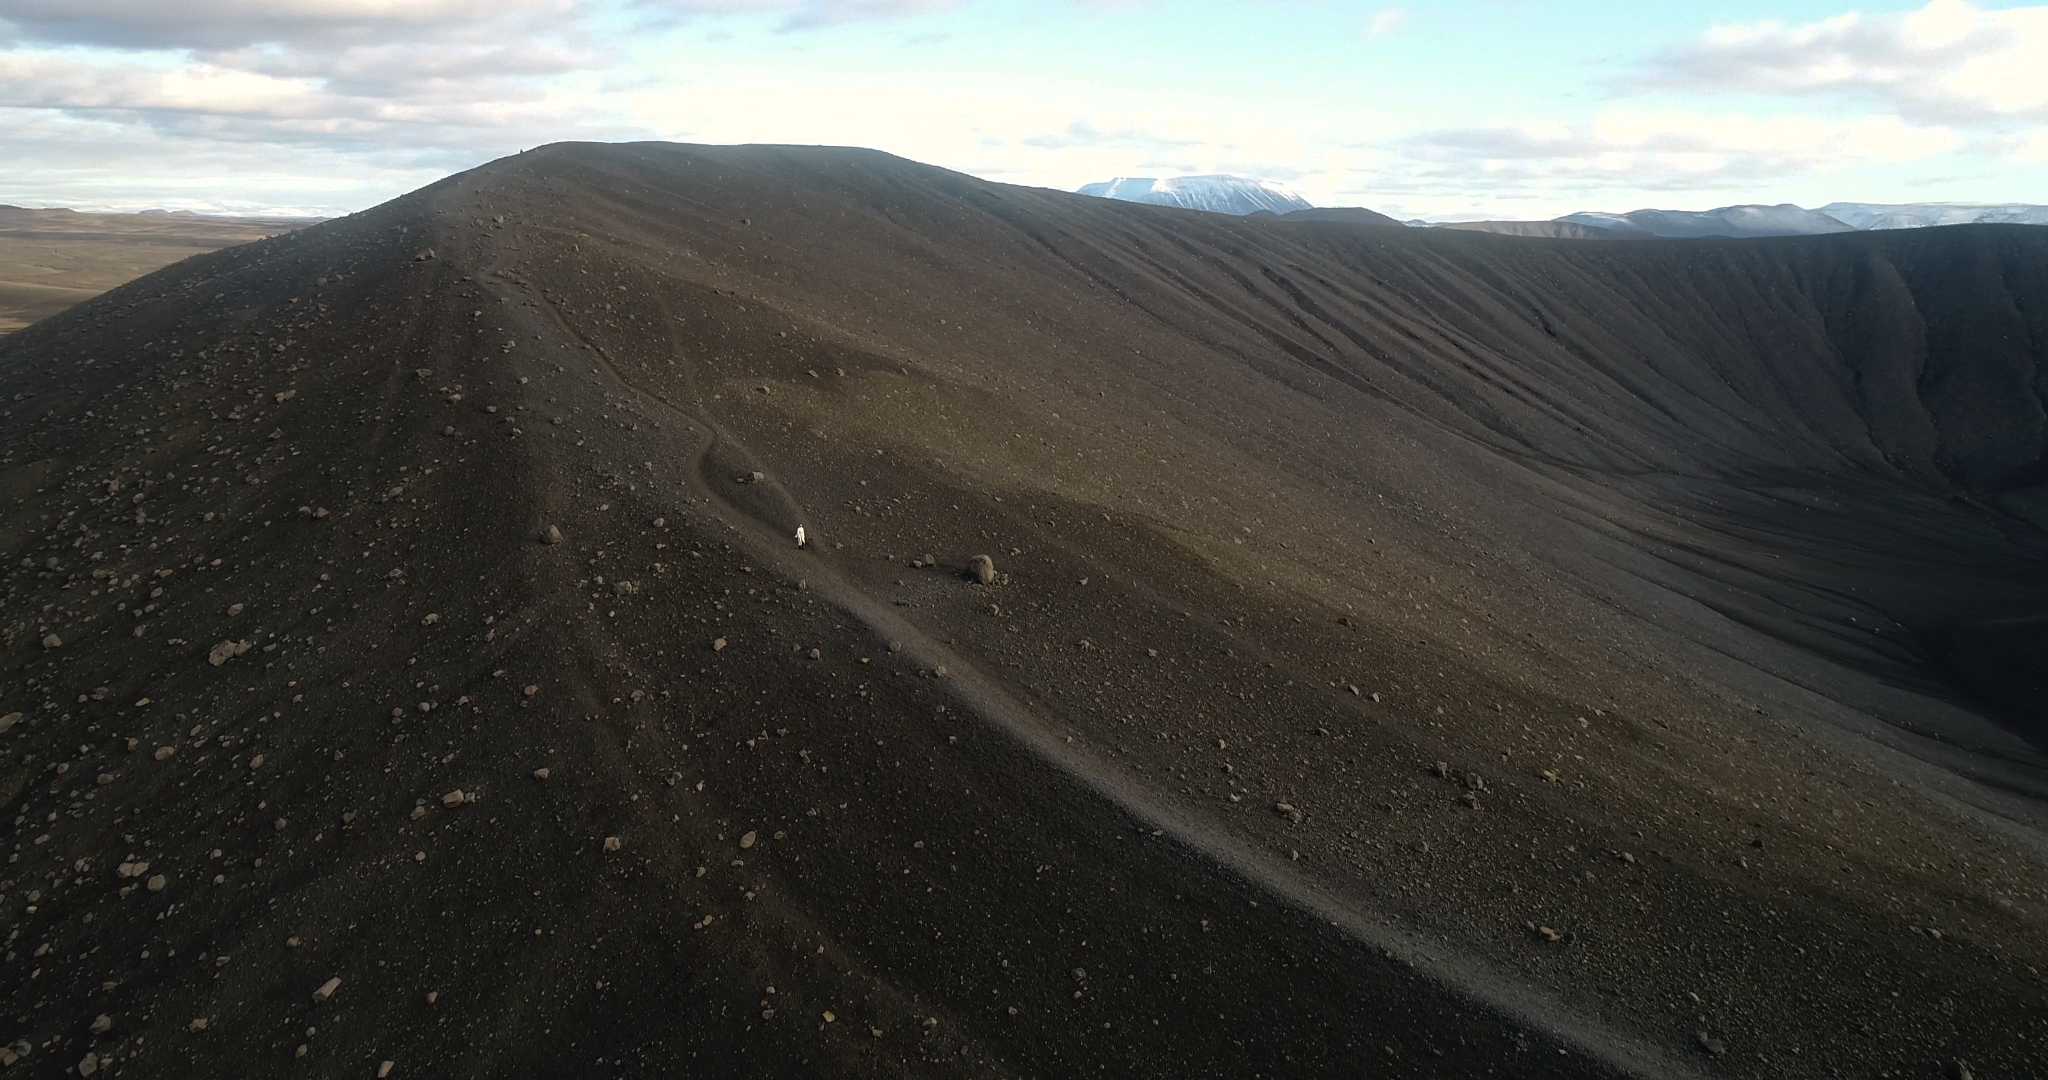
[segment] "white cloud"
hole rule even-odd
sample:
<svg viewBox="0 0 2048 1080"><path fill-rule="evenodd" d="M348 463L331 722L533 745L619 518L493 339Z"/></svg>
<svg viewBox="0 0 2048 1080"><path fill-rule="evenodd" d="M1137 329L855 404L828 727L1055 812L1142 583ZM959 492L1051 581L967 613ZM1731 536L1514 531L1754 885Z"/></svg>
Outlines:
<svg viewBox="0 0 2048 1080"><path fill-rule="evenodd" d="M1545 187L1627 187L1645 191L1738 189L1827 169L1924 161L1961 148L1965 137L1945 127L1916 125L1891 114L1846 120L1806 116L1772 117L1675 111L1611 108L1579 124L1513 123L1425 132L1403 140L1399 146L1409 165L1388 170L1425 182L1459 178L1480 179L1503 193Z"/></svg>
<svg viewBox="0 0 2048 1080"><path fill-rule="evenodd" d="M2048 118L2048 6L1986 11L1963 0L1934 0L1911 12L1867 16L1854 12L1803 25L1771 21L1715 27L1696 41L1657 56L1623 86L1736 91L1778 95L1851 95L1880 101L1887 108L1911 119L1949 123L1979 123L2020 118Z"/></svg>
<svg viewBox="0 0 2048 1080"><path fill-rule="evenodd" d="M1394 7L1379 11L1367 22L1364 32L1367 39L1378 39L1388 37L1405 25L1408 17L1406 8Z"/></svg>

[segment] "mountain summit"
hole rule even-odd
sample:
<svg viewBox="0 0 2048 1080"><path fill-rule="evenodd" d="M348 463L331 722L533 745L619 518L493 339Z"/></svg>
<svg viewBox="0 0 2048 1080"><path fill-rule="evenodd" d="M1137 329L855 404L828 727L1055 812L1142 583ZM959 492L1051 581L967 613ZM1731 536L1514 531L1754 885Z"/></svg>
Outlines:
<svg viewBox="0 0 2048 1080"><path fill-rule="evenodd" d="M1118 178L1105 182L1086 185L1077 190L1079 194L1135 202L1179 207L1231 215L1248 215L1261 210L1280 215L1311 208L1313 204L1277 183L1234 175L1213 174L1167 178Z"/></svg>

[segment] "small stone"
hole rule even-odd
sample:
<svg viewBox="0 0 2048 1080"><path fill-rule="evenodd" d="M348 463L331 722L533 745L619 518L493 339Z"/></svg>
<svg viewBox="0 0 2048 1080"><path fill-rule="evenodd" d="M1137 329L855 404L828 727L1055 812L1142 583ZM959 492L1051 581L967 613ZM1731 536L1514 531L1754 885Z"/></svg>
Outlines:
<svg viewBox="0 0 2048 1080"><path fill-rule="evenodd" d="M550 524L542 531L541 538L543 542L549 545L557 545L563 542L563 537L557 526Z"/></svg>
<svg viewBox="0 0 2048 1080"><path fill-rule="evenodd" d="M88 1077L96 1074L99 1067L99 1060L95 1052L88 1052L76 1067L77 1074L82 1077Z"/></svg>
<svg viewBox="0 0 2048 1080"><path fill-rule="evenodd" d="M423 851L416 851L413 858L416 863L423 864L426 860L426 853Z"/></svg>
<svg viewBox="0 0 2048 1080"><path fill-rule="evenodd" d="M436 625L440 620L440 616L436 613L430 613L422 618L422 625L427 626Z"/></svg>
<svg viewBox="0 0 2048 1080"><path fill-rule="evenodd" d="M395 1065L395 1061L385 1060L380 1063L377 1073L379 1080L389 1077Z"/></svg>
<svg viewBox="0 0 2048 1080"><path fill-rule="evenodd" d="M276 404L283 404L291 400L296 397L297 390L287 390L274 394L274 400Z"/></svg>
<svg viewBox="0 0 2048 1080"><path fill-rule="evenodd" d="M822 653L820 649L816 648L810 649L808 654L810 659L816 660L821 659Z"/></svg>
<svg viewBox="0 0 2048 1080"><path fill-rule="evenodd" d="M408 818L415 821L422 819L428 814L425 806L415 805Z"/></svg>
<svg viewBox="0 0 2048 1080"><path fill-rule="evenodd" d="M251 758L249 764L249 768L253 771L261 768L265 760L264 755L258 754Z"/></svg>
<svg viewBox="0 0 2048 1080"><path fill-rule="evenodd" d="M331 998L341 983L340 977L332 977L313 991L313 1000L316 1004L325 1002Z"/></svg>
<svg viewBox="0 0 2048 1080"><path fill-rule="evenodd" d="M459 789L442 796L441 802L444 808L453 808L462 805L465 800L465 794Z"/></svg>
<svg viewBox="0 0 2048 1080"><path fill-rule="evenodd" d="M101 1013L92 1023L89 1028L90 1033L96 1036L104 1035L112 1029L113 1022L110 1016Z"/></svg>
<svg viewBox="0 0 2048 1080"><path fill-rule="evenodd" d="M530 684L522 688L522 695L531 698L539 692L539 686Z"/></svg>
<svg viewBox="0 0 2048 1080"><path fill-rule="evenodd" d="M548 779L551 771L545 767L534 769L533 775L536 780L544 781Z"/></svg>
<svg viewBox="0 0 2048 1080"><path fill-rule="evenodd" d="M153 892L160 892L167 886L167 877L162 874L156 874L147 879L145 886L148 891Z"/></svg>
<svg viewBox="0 0 2048 1080"><path fill-rule="evenodd" d="M977 582L985 586L994 584L996 578L996 571L992 558L987 555L975 555L970 563L971 572Z"/></svg>
<svg viewBox="0 0 2048 1080"><path fill-rule="evenodd" d="M245 605L241 603L235 603L228 606L227 613L230 617L237 616L245 610Z"/></svg>
<svg viewBox="0 0 2048 1080"><path fill-rule="evenodd" d="M62 640L58 635L51 633L42 638L41 644L44 649L49 650L60 648L62 644Z"/></svg>
<svg viewBox="0 0 2048 1080"><path fill-rule="evenodd" d="M446 425L441 433L445 437L451 437L457 434L457 429L451 425Z"/></svg>
<svg viewBox="0 0 2048 1080"><path fill-rule="evenodd" d="M24 719L24 713L17 711L0 716L0 733L4 733L10 730Z"/></svg>
<svg viewBox="0 0 2048 1080"><path fill-rule="evenodd" d="M208 663L217 668L232 658L246 654L252 646L250 642L245 641L223 641L212 647L208 655Z"/></svg>
<svg viewBox="0 0 2048 1080"><path fill-rule="evenodd" d="M188 1025L188 1030L195 1032L207 1030L208 1024L208 1020L202 1017L191 1020Z"/></svg>
<svg viewBox="0 0 2048 1080"><path fill-rule="evenodd" d="M830 1010L825 1010L822 1014L824 1020L827 1024L836 1022L836 1015Z"/></svg>
<svg viewBox="0 0 2048 1080"><path fill-rule="evenodd" d="M438 996L438 991L429 991L426 995L426 1000L429 1005L436 1003Z"/></svg>
<svg viewBox="0 0 2048 1080"><path fill-rule="evenodd" d="M1718 1056L1725 1054L1727 1047L1723 1041L1712 1036L1706 1030L1699 1030L1696 1034L1697 1040L1702 1049L1711 1055Z"/></svg>
<svg viewBox="0 0 2048 1080"><path fill-rule="evenodd" d="M1289 818L1291 822L1298 824L1302 822L1304 816L1302 811L1287 802L1280 802L1275 805L1276 812Z"/></svg>
<svg viewBox="0 0 2048 1080"><path fill-rule="evenodd" d="M742 835L739 840L739 847L743 849L749 849L755 845L757 838L757 833L750 830Z"/></svg>
<svg viewBox="0 0 2048 1080"><path fill-rule="evenodd" d="M614 836L607 836L603 842L603 850L608 853L620 851L622 844L621 838Z"/></svg>
<svg viewBox="0 0 2048 1080"><path fill-rule="evenodd" d="M714 639L711 643L711 647L714 652L721 651L727 646L727 640L723 637Z"/></svg>

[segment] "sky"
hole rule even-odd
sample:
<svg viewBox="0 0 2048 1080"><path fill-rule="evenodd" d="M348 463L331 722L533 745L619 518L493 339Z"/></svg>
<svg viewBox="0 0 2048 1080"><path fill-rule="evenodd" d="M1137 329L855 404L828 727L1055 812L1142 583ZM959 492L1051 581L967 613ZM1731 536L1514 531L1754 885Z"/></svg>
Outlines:
<svg viewBox="0 0 2048 1080"><path fill-rule="evenodd" d="M1229 172L1281 182L1318 205L1365 205L1405 219L1546 218L1581 210L1694 209L1754 202L2048 202L2048 9L1950 1L1857 8L1838 0L1729 0L1719 3L1481 0L1402 4L1332 0L190 0L0 0L0 203L84 208L335 214L362 209L452 173L536 145L568 139L857 144L1008 183L1069 189L1114 177Z"/></svg>

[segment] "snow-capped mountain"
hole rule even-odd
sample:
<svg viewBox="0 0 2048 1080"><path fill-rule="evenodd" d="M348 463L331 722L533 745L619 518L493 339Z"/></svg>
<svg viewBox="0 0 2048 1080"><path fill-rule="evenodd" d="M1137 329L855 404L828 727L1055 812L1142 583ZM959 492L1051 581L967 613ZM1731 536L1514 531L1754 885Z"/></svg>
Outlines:
<svg viewBox="0 0 2048 1080"><path fill-rule="evenodd" d="M1942 203L1885 204L1835 202L1819 208L1823 212L1855 228L1869 230L1911 228L1974 223L1999 223L2048 225L2048 206L2021 204Z"/></svg>
<svg viewBox="0 0 2048 1080"><path fill-rule="evenodd" d="M1856 227L1825 213L1787 204L1771 205L1738 205L1703 211L1671 211L1647 209L1626 213L1584 212L1567 215L1554 220L1610 229L1646 232L1659 237L1751 237L1801 235L1854 231Z"/></svg>
<svg viewBox="0 0 2048 1080"><path fill-rule="evenodd" d="M1160 179L1120 177L1104 183L1089 184L1078 189L1079 194L1136 202L1171 206L1241 216L1264 210L1280 215L1312 207L1311 203L1276 183L1233 175L1200 175Z"/></svg>

